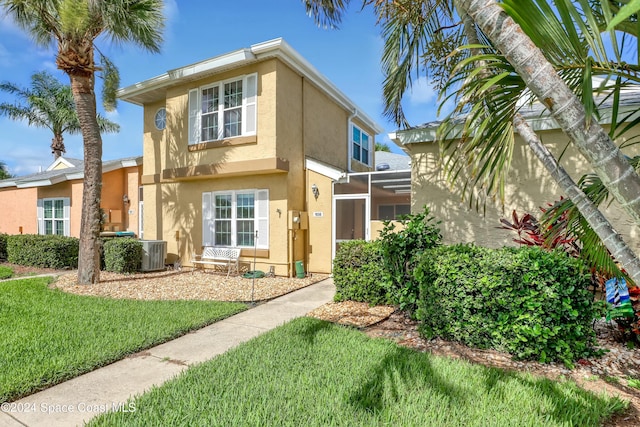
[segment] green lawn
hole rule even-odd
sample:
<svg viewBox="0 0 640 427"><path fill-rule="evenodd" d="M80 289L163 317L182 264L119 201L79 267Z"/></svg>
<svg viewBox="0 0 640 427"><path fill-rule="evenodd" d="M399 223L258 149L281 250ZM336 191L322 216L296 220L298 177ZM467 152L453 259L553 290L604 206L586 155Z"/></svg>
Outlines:
<svg viewBox="0 0 640 427"><path fill-rule="evenodd" d="M246 309L246 304L197 301L143 301L121 300L73 295L47 288L50 278L31 278L0 283L0 334L2 338L0 348L0 402L14 399L79 375L122 358L127 355L178 336L188 331L216 321Z"/></svg>
<svg viewBox="0 0 640 427"><path fill-rule="evenodd" d="M310 318L300 318L246 343L208 362L191 368L175 379L135 399L135 412L105 414L93 420L90 426L148 426L152 425L193 426L311 426L316 425L355 426L539 426L598 426L603 419L627 406L621 399L592 395L571 382L557 382L421 353L401 347L387 340L369 338L357 331Z"/></svg>

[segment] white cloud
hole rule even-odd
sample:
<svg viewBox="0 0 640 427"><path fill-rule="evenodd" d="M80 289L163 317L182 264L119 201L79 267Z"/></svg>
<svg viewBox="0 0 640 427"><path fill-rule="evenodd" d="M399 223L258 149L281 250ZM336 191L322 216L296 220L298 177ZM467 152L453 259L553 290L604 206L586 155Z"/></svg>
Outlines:
<svg viewBox="0 0 640 427"><path fill-rule="evenodd" d="M433 89L426 78L427 77L423 77L414 81L408 93L408 100L411 105L416 106L426 104L432 104L436 101L438 96L437 92Z"/></svg>
<svg viewBox="0 0 640 427"><path fill-rule="evenodd" d="M163 12L168 25L169 24L172 23L177 17L179 14L178 6L176 1L174 0L166 0L164 3L164 7Z"/></svg>

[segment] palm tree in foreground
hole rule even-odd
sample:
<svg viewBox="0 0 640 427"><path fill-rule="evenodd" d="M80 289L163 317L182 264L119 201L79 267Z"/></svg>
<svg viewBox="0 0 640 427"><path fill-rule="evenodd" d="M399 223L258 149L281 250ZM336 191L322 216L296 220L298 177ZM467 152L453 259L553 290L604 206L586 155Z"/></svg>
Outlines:
<svg viewBox="0 0 640 427"><path fill-rule="evenodd" d="M68 85L64 85L48 72L44 71L31 75L31 88L22 88L11 82L0 82L0 90L17 96L21 103L0 103L0 115L5 115L14 120L26 120L30 126L50 129L53 134L51 149L56 159L66 152L63 136L64 133L75 134L81 133L80 125L76 111L71 89ZM119 132L119 125L98 114L97 121L101 132Z"/></svg>
<svg viewBox="0 0 640 427"><path fill-rule="evenodd" d="M371 2L365 0L362 5L373 4L382 24L398 16L410 25L397 26L397 33L387 31L385 43L395 35L400 41L396 46L402 55L394 56L386 50L382 65L386 67L385 93L386 113L402 125L406 125L399 100L410 85L410 73L421 64L420 58L425 54L424 42L448 27L440 25L439 19L452 17L451 6L455 7L465 26L472 25L496 51L501 53L522 83L522 88L528 88L547 108L573 143L588 161L612 195L636 222L640 225L640 178L604 129L592 117L594 112L591 105L586 108L559 75L540 49L522 29L497 1L455 0L378 0ZM315 17L317 22L325 25L339 23L349 0L303 0L309 13ZM615 230L609 227L606 237L629 256L626 264L619 258L623 266L633 271L634 280L640 279L640 267L637 256L623 245ZM565 191L570 187L575 190L577 186L567 180L568 174L562 174L549 152L535 152L545 163L554 177ZM522 120L515 120L516 129L533 148L544 148ZM570 8L571 2L556 2L557 7L576 15L569 16L581 23L580 11ZM507 150L499 158L494 157L484 165L508 164L511 153ZM488 77L484 90L500 84L499 78L504 73ZM606 218L599 214L593 228L604 228ZM572 190L572 195L586 203L584 195ZM599 210L590 205L589 210L595 220ZM484 115L485 104L478 102L475 107ZM477 68L470 75L477 78L482 69ZM594 3L609 8L608 0ZM499 132L502 139L513 132ZM511 11L518 11L522 8L519 2ZM544 26L546 20L539 20L536 25ZM622 252L611 250L614 254L620 256ZM541 0L538 5L547 4ZM500 72L504 69L493 68ZM511 115L512 120L519 118Z"/></svg>
<svg viewBox="0 0 640 427"><path fill-rule="evenodd" d="M31 35L39 45L48 46L54 43L57 47L56 65L69 76L84 145L84 179L78 267L78 283L87 285L97 283L100 275L99 239L100 227L100 204L102 184L102 142L97 117L95 87L95 71L102 71L104 75L103 99L107 110L115 107L115 90L119 83L116 67L100 53L101 65L95 62L96 49L95 42L99 36L104 36L116 42L130 42L152 52L159 52L164 22L161 0L0 0L0 8L19 25Z"/></svg>

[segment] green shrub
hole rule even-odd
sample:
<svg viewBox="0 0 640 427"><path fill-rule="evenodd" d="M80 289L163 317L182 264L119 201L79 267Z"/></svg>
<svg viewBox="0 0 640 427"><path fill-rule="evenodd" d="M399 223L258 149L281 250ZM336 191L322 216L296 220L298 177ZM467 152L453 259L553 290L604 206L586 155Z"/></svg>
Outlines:
<svg viewBox="0 0 640 427"><path fill-rule="evenodd" d="M0 280L7 279L12 277L14 273L12 269L8 267L4 266L0 266Z"/></svg>
<svg viewBox="0 0 640 427"><path fill-rule="evenodd" d="M139 240L131 238L117 238L108 240L103 243L105 268L108 271L122 273L130 273L139 271L141 269L142 253L143 251L142 244Z"/></svg>
<svg viewBox="0 0 640 427"><path fill-rule="evenodd" d="M7 258L7 239L8 235L4 233L0 233L0 259L2 260L6 260Z"/></svg>
<svg viewBox="0 0 640 427"><path fill-rule="evenodd" d="M597 310L593 303L593 296L587 289L590 279L589 272L584 263L561 252L547 252L537 248L505 248L497 250L465 245L439 247L425 252L414 274L420 285L417 316L420 322L420 332L428 338L436 336L465 343L480 348L492 348L510 353L517 359L538 360L542 362L563 361L568 365L580 358L594 355L595 334L591 325Z"/></svg>
<svg viewBox="0 0 640 427"><path fill-rule="evenodd" d="M36 235L26 234L24 235L11 235L7 237L7 257L8 261L15 264L39 267L60 269L65 268L77 268L78 262L78 258L79 242L77 238L67 237L55 235Z"/></svg>
<svg viewBox="0 0 640 427"><path fill-rule="evenodd" d="M390 303L387 294L387 287L383 283L385 275L382 260L381 245L379 241L366 242L361 240L354 240L341 243L336 253L333 263L333 280L336 287L335 301L349 300L369 303L373 305Z"/></svg>
<svg viewBox="0 0 640 427"><path fill-rule="evenodd" d="M389 294L393 303L398 304L402 310L412 313L415 311L419 287L413 276L412 272L422 253L426 250L441 245L442 236L435 217L429 216L429 210L425 205L423 213L402 216L399 222L403 225L398 230L392 221L384 221L384 227L380 234L380 240L382 244L382 251L386 280L390 287Z"/></svg>

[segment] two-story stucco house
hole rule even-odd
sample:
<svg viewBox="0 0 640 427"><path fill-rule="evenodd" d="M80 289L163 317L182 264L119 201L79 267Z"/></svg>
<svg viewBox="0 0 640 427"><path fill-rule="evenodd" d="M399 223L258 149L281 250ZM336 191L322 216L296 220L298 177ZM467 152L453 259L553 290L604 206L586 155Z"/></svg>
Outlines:
<svg viewBox="0 0 640 427"><path fill-rule="evenodd" d="M144 107L143 168L142 183L144 202L144 239L168 241L167 261L172 262L179 258L185 266L204 245L242 247L241 262L245 268L273 271L278 275L293 275L296 261L303 261L307 272L331 272L333 204L333 183L351 172L365 172L373 169L375 136L383 130L326 78L282 39L275 39L189 65L119 90L118 98Z"/></svg>

